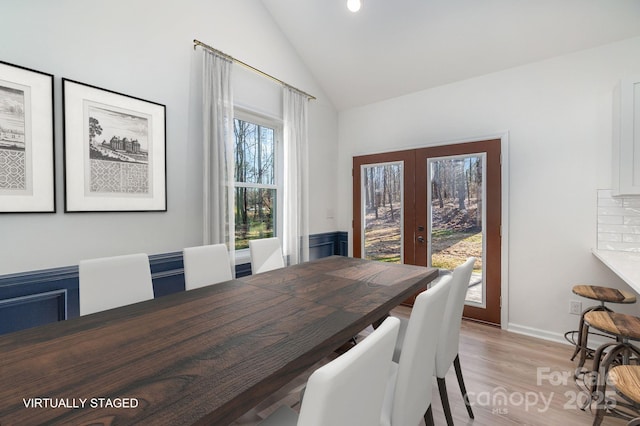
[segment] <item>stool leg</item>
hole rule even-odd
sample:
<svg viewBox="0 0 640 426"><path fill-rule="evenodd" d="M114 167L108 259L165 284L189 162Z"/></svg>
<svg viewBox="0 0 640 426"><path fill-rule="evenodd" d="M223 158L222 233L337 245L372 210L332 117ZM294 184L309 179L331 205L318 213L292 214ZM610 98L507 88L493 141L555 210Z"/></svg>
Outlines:
<svg viewBox="0 0 640 426"><path fill-rule="evenodd" d="M578 332L578 341L576 342L574 351L570 359L572 361L574 360L577 355L580 351L581 347L581 344L582 330L584 326L584 321L582 317L580 320Z"/></svg>
<svg viewBox="0 0 640 426"><path fill-rule="evenodd" d="M598 409L595 414L593 423L591 424L594 426L600 426L603 420L604 414L604 410L602 410Z"/></svg>
<svg viewBox="0 0 640 426"><path fill-rule="evenodd" d="M587 342L587 337L589 330L589 326L583 322L581 322L580 327L581 327L580 334L576 350L579 350L580 355L576 372L582 369L585 363L586 359L586 344L583 345L582 342ZM577 372L576 375L577 377Z"/></svg>
<svg viewBox="0 0 640 426"><path fill-rule="evenodd" d="M600 305L592 306L584 310L581 315L579 323L578 334L578 340L573 354L570 360L573 361L576 356L584 346L585 352L585 357L586 357L588 333L583 334L583 330L585 326L584 321L584 317L588 312L597 311L604 311L611 312L611 310L603 304Z"/></svg>
<svg viewBox="0 0 640 426"><path fill-rule="evenodd" d="M599 382L600 372L602 366L605 362L603 358L607 360L606 362L609 362L607 356L611 354L612 351L615 351L619 344L615 343L607 343L602 345L596 350L593 361L592 368L592 373L594 374L594 378L592 380L590 388L592 397L595 394L597 386ZM605 354L605 350L613 345L614 347L610 352Z"/></svg>
<svg viewBox="0 0 640 426"><path fill-rule="evenodd" d="M608 370L611 363L613 362L620 352L624 351L626 345L619 344L613 347L605 356L601 364L600 361L601 355L604 349L603 346L612 346L607 344L598 348L597 354L594 358L593 368L597 373L597 378L596 383L592 387L592 399L595 399L596 403L596 413L595 413L593 425L596 426L600 425L606 412L606 383ZM598 364L595 363L597 359Z"/></svg>
<svg viewBox="0 0 640 426"><path fill-rule="evenodd" d="M582 312L579 323L578 334L578 340L575 346L575 349L570 359L572 361L575 359L576 355L580 352L582 347L583 332L584 326L585 328L584 321L584 315L591 310L593 308L589 308Z"/></svg>
<svg viewBox="0 0 640 426"><path fill-rule="evenodd" d="M632 353L640 357L640 350L636 347L626 341L614 345L603 359L601 364L596 364L596 359L599 363L602 351L600 349L604 350L603 346L612 346L612 344L603 345L598 349L596 358L594 356L594 369L598 368L597 379L597 386L592 386L592 396L596 401L596 411L593 425L597 426L601 424L603 418L606 413L607 404L606 395L606 384L608 372L611 366L621 354L625 357L630 357Z"/></svg>

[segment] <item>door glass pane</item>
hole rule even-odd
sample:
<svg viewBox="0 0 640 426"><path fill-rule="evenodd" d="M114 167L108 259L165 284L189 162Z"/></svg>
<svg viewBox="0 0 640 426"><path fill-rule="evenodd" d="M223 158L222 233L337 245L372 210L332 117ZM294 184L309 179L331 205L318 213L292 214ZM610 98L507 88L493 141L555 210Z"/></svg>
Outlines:
<svg viewBox="0 0 640 426"><path fill-rule="evenodd" d="M484 175L486 153L428 159L429 181L428 187L429 195L427 199L432 201L429 211L430 228L429 251L429 262L430 266L451 270L461 264L470 256L477 257L466 298L467 303L484 307L486 290L483 269L485 235L484 231L485 217L485 180Z"/></svg>
<svg viewBox="0 0 640 426"><path fill-rule="evenodd" d="M362 232L363 238L362 257L366 259L397 263L403 263L403 162L362 166L362 210L363 214L362 223Z"/></svg>

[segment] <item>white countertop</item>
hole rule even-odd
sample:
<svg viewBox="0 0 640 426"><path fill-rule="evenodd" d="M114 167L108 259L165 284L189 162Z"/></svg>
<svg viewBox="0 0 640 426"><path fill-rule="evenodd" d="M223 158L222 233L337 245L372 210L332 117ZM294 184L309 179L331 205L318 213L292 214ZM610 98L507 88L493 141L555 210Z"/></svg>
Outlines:
<svg viewBox="0 0 640 426"><path fill-rule="evenodd" d="M640 253L592 249L593 254L621 278L633 289L638 293L640 293Z"/></svg>

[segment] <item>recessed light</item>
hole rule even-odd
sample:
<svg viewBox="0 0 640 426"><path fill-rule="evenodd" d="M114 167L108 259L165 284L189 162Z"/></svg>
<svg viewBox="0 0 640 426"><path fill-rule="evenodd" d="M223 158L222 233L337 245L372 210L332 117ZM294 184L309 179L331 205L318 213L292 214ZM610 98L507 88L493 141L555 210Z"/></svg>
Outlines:
<svg viewBox="0 0 640 426"><path fill-rule="evenodd" d="M350 11L355 13L356 12L360 10L361 6L361 0L347 0L347 7Z"/></svg>

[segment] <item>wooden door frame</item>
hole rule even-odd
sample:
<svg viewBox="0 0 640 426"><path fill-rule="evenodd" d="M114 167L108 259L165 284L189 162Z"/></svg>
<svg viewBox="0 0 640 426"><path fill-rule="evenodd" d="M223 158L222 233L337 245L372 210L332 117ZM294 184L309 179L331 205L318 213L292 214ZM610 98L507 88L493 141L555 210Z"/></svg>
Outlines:
<svg viewBox="0 0 640 426"><path fill-rule="evenodd" d="M501 246L500 250L501 266L501 277L500 326L504 329L508 329L509 311L509 288L508 284L509 270L509 181L509 132L505 132L477 137L470 137L463 140L453 140L445 141L429 146L453 145L486 140L497 139L501 140L501 163L500 167L501 173ZM362 162L355 168L355 157L370 158L372 162L381 162L377 156L396 154L424 147L409 147L402 151L377 154L369 154L363 153L354 155L354 167L352 173L354 177L354 190L358 190L358 198L354 196L354 203L353 209L354 217L361 217L360 205L355 202L360 196L360 166ZM356 247L356 241L361 241L361 231L352 220L352 252L354 257L360 257L360 246ZM358 179L355 181L356 171Z"/></svg>
<svg viewBox="0 0 640 426"><path fill-rule="evenodd" d="M480 320L493 324L501 323L502 261L501 242L502 190L501 139L486 140L421 148L416 151L416 162L429 158L470 155L482 153L487 153L485 174L486 184L486 200L482 201L493 208L487 210L485 225L486 252L498 253L497 257L492 259L492 263L484 265L486 282L484 283L487 291L495 291L500 294L486 295L484 308L465 304L463 316L484 317ZM427 211L428 202L425 190L424 200L419 201L417 196L415 209L418 226L421 218L426 222L428 218ZM416 257L417 263L422 265L427 258L428 244L416 245ZM428 168L416 166L416 182L428 182ZM489 282L493 283L491 290L485 283ZM429 229L428 223L424 223L424 228Z"/></svg>

